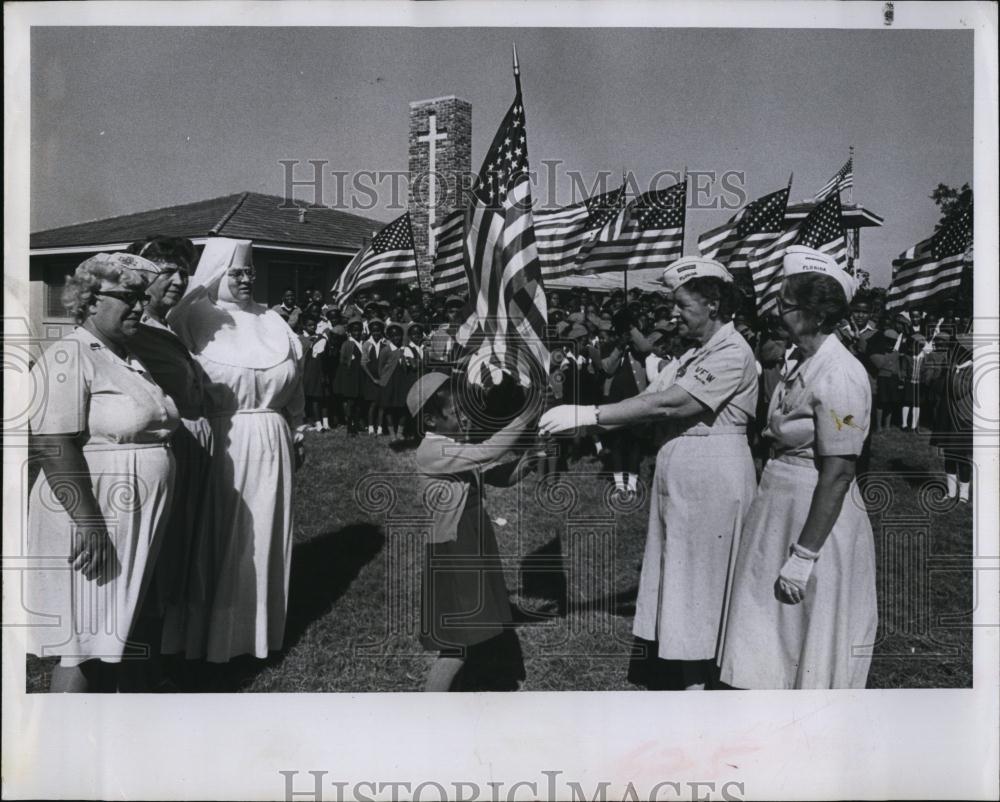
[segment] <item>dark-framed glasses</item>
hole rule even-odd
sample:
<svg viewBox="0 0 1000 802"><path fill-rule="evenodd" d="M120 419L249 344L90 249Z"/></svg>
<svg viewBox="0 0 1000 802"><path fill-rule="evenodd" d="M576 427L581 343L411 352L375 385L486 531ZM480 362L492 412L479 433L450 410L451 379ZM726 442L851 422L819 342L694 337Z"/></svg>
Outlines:
<svg viewBox="0 0 1000 802"><path fill-rule="evenodd" d="M134 306L137 302L144 305L151 300L150 296L143 291L111 290L109 291L96 291L94 295L114 298L130 306Z"/></svg>
<svg viewBox="0 0 1000 802"><path fill-rule="evenodd" d="M253 282L256 277L255 270L252 268L236 268L227 271L227 276L242 282L242 280Z"/></svg>
<svg viewBox="0 0 1000 802"><path fill-rule="evenodd" d="M787 303L779 294L776 299L776 307L779 315L783 315L792 311L797 311L801 309L801 305Z"/></svg>

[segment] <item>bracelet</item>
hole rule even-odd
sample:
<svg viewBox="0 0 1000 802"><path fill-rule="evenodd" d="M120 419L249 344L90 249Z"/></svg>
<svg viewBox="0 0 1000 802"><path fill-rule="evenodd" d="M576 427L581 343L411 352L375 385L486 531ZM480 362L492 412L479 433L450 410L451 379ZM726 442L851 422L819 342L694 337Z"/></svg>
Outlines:
<svg viewBox="0 0 1000 802"><path fill-rule="evenodd" d="M792 544L790 551L793 554L801 558L813 561L818 560L819 555L819 551L813 551L803 546L796 542Z"/></svg>

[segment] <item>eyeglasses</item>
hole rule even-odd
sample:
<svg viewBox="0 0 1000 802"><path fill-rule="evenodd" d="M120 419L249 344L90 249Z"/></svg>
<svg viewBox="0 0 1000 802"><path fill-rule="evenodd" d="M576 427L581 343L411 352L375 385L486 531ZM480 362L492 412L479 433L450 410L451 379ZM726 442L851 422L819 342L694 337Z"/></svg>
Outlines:
<svg viewBox="0 0 1000 802"><path fill-rule="evenodd" d="M235 269L227 271L227 276L239 280L254 281L256 277L254 269Z"/></svg>
<svg viewBox="0 0 1000 802"><path fill-rule="evenodd" d="M98 291L93 294L100 296L112 297L130 306L134 306L137 303L147 304L151 299L150 296L141 291Z"/></svg>
<svg viewBox="0 0 1000 802"><path fill-rule="evenodd" d="M776 307L779 315L783 315L788 312L800 310L803 306L794 304L787 304L779 294L776 299Z"/></svg>

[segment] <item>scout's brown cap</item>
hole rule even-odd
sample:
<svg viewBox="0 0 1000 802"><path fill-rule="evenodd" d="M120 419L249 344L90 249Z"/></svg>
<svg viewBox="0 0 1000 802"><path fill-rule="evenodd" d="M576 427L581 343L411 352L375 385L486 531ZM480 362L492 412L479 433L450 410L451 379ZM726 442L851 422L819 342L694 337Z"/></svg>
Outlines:
<svg viewBox="0 0 1000 802"><path fill-rule="evenodd" d="M415 417L427 401L441 386L449 381L449 375L441 372L429 372L420 377L418 381L412 385L407 395L407 407L411 415Z"/></svg>

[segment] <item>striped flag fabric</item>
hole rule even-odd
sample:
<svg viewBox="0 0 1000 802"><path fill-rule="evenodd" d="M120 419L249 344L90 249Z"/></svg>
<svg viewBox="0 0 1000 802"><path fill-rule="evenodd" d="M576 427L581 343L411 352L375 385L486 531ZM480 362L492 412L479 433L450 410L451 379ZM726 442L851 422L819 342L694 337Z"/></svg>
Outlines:
<svg viewBox="0 0 1000 802"><path fill-rule="evenodd" d="M456 340L471 355L466 372L472 385L488 386L500 383L503 372L515 376L523 387L539 386L547 375L549 356L545 340L547 312L532 213L524 110L519 80L515 97L501 124L485 158L473 190L466 218L464 245L465 263L469 266L470 300L474 299L474 309L459 330Z"/></svg>
<svg viewBox="0 0 1000 802"><path fill-rule="evenodd" d="M932 236L907 249L892 263L893 274L886 300L886 309L908 307L938 299L951 293L960 287L965 269L971 264L973 236L973 209L971 203L954 216L951 220Z"/></svg>
<svg viewBox="0 0 1000 802"><path fill-rule="evenodd" d="M686 213L687 178L681 182L662 190L651 190L634 199L620 212L609 219L596 237L581 267L588 272L619 271L629 269L665 267L682 256Z"/></svg>
<svg viewBox="0 0 1000 802"><path fill-rule="evenodd" d="M457 209L446 216L440 225L436 227L436 249L433 266L433 287L435 293L445 293L451 291L468 291L469 279L464 266L464 231L465 209Z"/></svg>
<svg viewBox="0 0 1000 802"><path fill-rule="evenodd" d="M535 233L543 280L567 276L579 272L583 262L595 246L614 237L616 233L611 225L624 207L625 185L617 189L597 195L585 201L558 209L534 211ZM467 290L469 283L463 260L464 210L456 210L447 216L436 230L437 251L434 260L433 281L435 293Z"/></svg>
<svg viewBox="0 0 1000 802"><path fill-rule="evenodd" d="M665 268L683 254L687 191L687 177L683 181L664 190L655 190L644 193L631 202L629 209L629 218L621 235L610 247L628 246L630 250L626 265L627 269L650 268Z"/></svg>
<svg viewBox="0 0 1000 802"><path fill-rule="evenodd" d="M853 157L849 157L847 161L829 180L820 190L813 199L815 203L823 200L835 190L839 193L853 186Z"/></svg>
<svg viewBox="0 0 1000 802"><path fill-rule="evenodd" d="M617 189L597 195L583 202L555 210L541 210L534 213L535 229L543 279L559 278L576 273L597 244L608 241L616 235L613 225L624 207L625 189L624 184Z"/></svg>
<svg viewBox="0 0 1000 802"><path fill-rule="evenodd" d="M380 229L368 246L359 251L339 276L333 288L341 305L345 304L362 287L382 283L401 284L417 280L417 267L409 211Z"/></svg>
<svg viewBox="0 0 1000 802"><path fill-rule="evenodd" d="M717 260L732 270L749 269L749 258L753 252L778 238L784 229L784 219L789 197L790 186L756 199L745 206L725 224L702 234L697 241L702 256Z"/></svg>
<svg viewBox="0 0 1000 802"><path fill-rule="evenodd" d="M807 216L787 223L784 232L768 245L756 249L749 258L758 315L768 314L775 306L783 278L782 261L785 252L790 245L801 245L815 249L833 256L841 267L847 266L847 251L839 192L833 192L822 202L814 206Z"/></svg>

